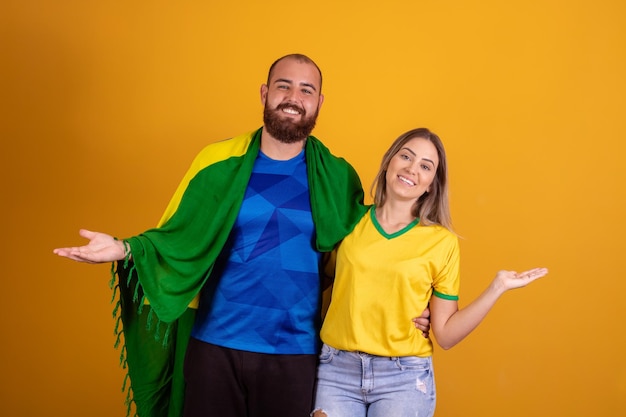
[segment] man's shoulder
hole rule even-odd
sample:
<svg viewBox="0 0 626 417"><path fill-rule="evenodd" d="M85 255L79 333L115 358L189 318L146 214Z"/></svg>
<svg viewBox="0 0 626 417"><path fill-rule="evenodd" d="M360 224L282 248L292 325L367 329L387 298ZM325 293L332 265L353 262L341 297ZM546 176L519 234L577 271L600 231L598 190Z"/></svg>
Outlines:
<svg viewBox="0 0 626 417"><path fill-rule="evenodd" d="M233 154L244 153L247 149L249 145L253 138L256 131L250 131L239 135L224 139L213 142L205 146L199 153L212 152L227 151Z"/></svg>
<svg viewBox="0 0 626 417"><path fill-rule="evenodd" d="M253 139L256 131L249 132L208 144L196 155L194 162L195 165L205 166L234 157L242 156L246 154Z"/></svg>
<svg viewBox="0 0 626 417"><path fill-rule="evenodd" d="M349 162L343 157L339 156L335 154L318 138L314 136L309 136L307 139L307 144L310 148L314 149L316 153L323 155L325 157L334 159L338 162L346 165L351 166Z"/></svg>

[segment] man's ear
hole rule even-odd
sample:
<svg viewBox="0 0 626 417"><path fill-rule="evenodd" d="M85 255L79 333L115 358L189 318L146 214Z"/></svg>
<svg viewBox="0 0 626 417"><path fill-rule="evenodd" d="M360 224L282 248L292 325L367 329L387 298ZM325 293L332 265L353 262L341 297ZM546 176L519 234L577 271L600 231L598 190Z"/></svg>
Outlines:
<svg viewBox="0 0 626 417"><path fill-rule="evenodd" d="M267 97L268 90L268 86L266 84L262 84L260 88L260 96L262 104L265 105Z"/></svg>

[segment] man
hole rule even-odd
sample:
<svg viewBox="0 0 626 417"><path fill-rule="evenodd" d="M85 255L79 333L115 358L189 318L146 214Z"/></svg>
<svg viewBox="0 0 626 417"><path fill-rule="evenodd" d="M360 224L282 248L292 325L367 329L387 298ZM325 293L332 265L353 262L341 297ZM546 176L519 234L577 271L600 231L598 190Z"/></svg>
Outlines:
<svg viewBox="0 0 626 417"><path fill-rule="evenodd" d="M264 124L261 129L207 146L194 161L170 203L158 227L121 241L108 235L83 230L80 235L91 240L87 246L54 250L58 255L85 262L123 261L118 269L125 344L133 397L139 416L180 416L182 406L184 416L257 417L306 417L311 412L318 347L322 253L329 252L349 233L365 211L362 188L356 172L345 160L333 156L319 140L310 135L323 102L321 71L311 59L298 53L279 58L270 68L266 84L261 85L261 100L264 106ZM184 366L185 383L180 379L183 351L187 351ZM198 310L187 308L199 297ZM185 386L184 405L178 392ZM161 322L169 323L165 330L155 325ZM151 324L153 313L158 320ZM149 334L156 333L158 342Z"/></svg>

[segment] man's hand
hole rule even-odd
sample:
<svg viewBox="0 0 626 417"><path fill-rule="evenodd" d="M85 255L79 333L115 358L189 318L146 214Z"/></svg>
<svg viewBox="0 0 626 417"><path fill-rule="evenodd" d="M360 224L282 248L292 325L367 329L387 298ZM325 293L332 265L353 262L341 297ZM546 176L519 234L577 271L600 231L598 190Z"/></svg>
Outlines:
<svg viewBox="0 0 626 417"><path fill-rule="evenodd" d="M90 241L87 245L78 247L70 247L53 249L53 253L79 262L94 263L99 263L110 262L124 259L126 254L126 249L124 243L115 239L111 236L103 233L89 231L81 228L79 234Z"/></svg>
<svg viewBox="0 0 626 417"><path fill-rule="evenodd" d="M422 334L425 338L429 338L430 322L430 311L428 306L422 313L419 317L416 317L412 319L415 327L422 332Z"/></svg>

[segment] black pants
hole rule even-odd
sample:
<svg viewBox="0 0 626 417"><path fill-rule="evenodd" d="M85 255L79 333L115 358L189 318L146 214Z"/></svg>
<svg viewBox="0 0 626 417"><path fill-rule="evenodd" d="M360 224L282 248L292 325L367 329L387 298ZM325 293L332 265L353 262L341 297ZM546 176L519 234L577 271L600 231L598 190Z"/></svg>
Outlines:
<svg viewBox="0 0 626 417"><path fill-rule="evenodd" d="M184 371L186 386L184 412L184 417L307 417L312 412L314 387L318 355L280 355L256 353L231 349L213 345L191 338L189 344L185 360Z"/></svg>

